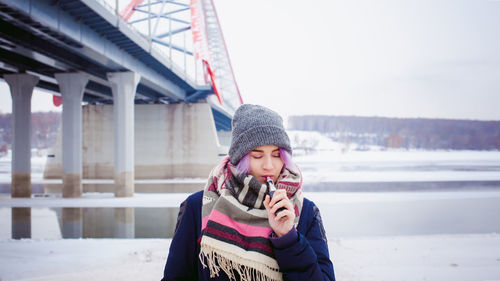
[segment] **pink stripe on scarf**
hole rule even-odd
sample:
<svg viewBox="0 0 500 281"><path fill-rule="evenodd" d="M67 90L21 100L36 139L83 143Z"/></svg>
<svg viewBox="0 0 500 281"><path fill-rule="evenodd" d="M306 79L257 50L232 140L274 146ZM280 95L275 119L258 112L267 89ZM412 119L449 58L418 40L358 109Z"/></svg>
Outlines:
<svg viewBox="0 0 500 281"><path fill-rule="evenodd" d="M268 253L270 255L272 254L272 250L270 246L259 242L248 242L246 241L242 238L236 235L230 234L216 229L211 227L209 227L204 230L208 233L210 233L218 236L235 242L239 244L241 249L242 248L243 248L247 250L250 248L259 249L263 251Z"/></svg>
<svg viewBox="0 0 500 281"><path fill-rule="evenodd" d="M211 214L203 218L202 223L202 231L206 228L208 220L213 221L236 230L240 234L251 237L262 237L267 239L272 231L271 227L266 227L254 226L234 221L228 216L212 208Z"/></svg>

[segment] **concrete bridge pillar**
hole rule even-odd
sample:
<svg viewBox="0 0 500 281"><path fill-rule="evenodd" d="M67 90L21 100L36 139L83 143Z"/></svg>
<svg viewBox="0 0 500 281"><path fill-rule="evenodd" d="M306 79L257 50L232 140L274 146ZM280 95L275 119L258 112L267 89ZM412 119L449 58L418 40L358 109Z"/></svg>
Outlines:
<svg viewBox="0 0 500 281"><path fill-rule="evenodd" d="M63 197L81 197L82 193L82 106L81 104L85 87L88 82L88 76L80 73L58 73L54 75L58 82L63 104L62 117L62 151L63 181Z"/></svg>
<svg viewBox="0 0 500 281"><path fill-rule="evenodd" d="M131 197L134 193L134 99L137 86L140 80L140 75L133 72L116 72L114 73L108 73L108 80L112 83L114 122L114 170L115 192L115 197Z"/></svg>
<svg viewBox="0 0 500 281"><path fill-rule="evenodd" d="M31 99L34 88L39 81L39 77L28 74L8 74L3 77L9 85L12 98L12 129L13 133L12 146L12 172L11 197L31 197L31 107Z"/></svg>

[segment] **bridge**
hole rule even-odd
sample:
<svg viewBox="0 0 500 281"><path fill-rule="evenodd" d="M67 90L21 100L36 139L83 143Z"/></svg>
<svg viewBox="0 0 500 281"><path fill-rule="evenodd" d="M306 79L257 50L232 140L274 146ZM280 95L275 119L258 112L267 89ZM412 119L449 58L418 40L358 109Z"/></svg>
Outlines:
<svg viewBox="0 0 500 281"><path fill-rule="evenodd" d="M236 83L212 0L131 0L124 1L86 0L0 0L0 70L2 77L9 85L11 91L13 120L12 197L31 197L30 134L31 96L35 87L54 92L54 103L62 103L62 129L59 143L47 164L46 178L63 178L62 197L78 197L82 195L82 178L114 178L114 192L117 197L133 196L135 178L205 177L213 164L225 151L217 136L231 130L231 117L237 107L243 103Z"/></svg>

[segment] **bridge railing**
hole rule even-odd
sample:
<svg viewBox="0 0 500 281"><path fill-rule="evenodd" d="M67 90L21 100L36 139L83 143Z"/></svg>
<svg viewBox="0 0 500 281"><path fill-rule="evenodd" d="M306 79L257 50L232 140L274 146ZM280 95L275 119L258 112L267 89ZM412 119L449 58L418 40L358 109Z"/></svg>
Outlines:
<svg viewBox="0 0 500 281"><path fill-rule="evenodd" d="M123 18L121 11L129 4L131 0L95 0L99 3L122 22L127 24L131 31L139 37L145 40L153 52L160 54L165 59L164 63L167 66L183 79L193 82L198 85L208 85L208 81L205 76L202 63L194 58L193 41L190 26L189 1L172 1L150 0L138 1L142 4L136 6L135 11L130 18ZM176 5L182 5L186 7L185 9L177 9L177 11L171 8Z"/></svg>
<svg viewBox="0 0 500 281"><path fill-rule="evenodd" d="M237 107L243 103L234 75L213 0L96 0L117 17L117 20L127 24L133 32L146 41L151 53L158 53L159 59L166 59L163 63L180 77L199 86L211 85L217 97L210 95L208 100L219 104L229 112L233 112Z"/></svg>

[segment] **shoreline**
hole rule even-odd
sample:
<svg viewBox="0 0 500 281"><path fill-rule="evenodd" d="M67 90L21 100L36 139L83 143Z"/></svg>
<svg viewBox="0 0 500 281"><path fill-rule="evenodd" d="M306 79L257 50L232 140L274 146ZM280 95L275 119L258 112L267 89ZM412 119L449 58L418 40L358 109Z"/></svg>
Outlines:
<svg viewBox="0 0 500 281"><path fill-rule="evenodd" d="M133 197L115 197L113 193L85 192L82 197L74 198L62 198L60 194L49 194L49 196L33 196L30 198L13 198L7 193L0 193L0 208L13 208L17 207L28 208L73 207L87 208L106 207L130 207L134 208L149 207L157 207L162 208L173 207L177 207L192 193L135 193ZM371 191L347 192L325 191L305 191L304 195L317 204L378 202L419 201L423 200L470 199L495 198L500 198L500 189L494 189L490 190L457 190L451 191L447 190L405 191ZM326 194L335 195L334 200L325 196Z"/></svg>

